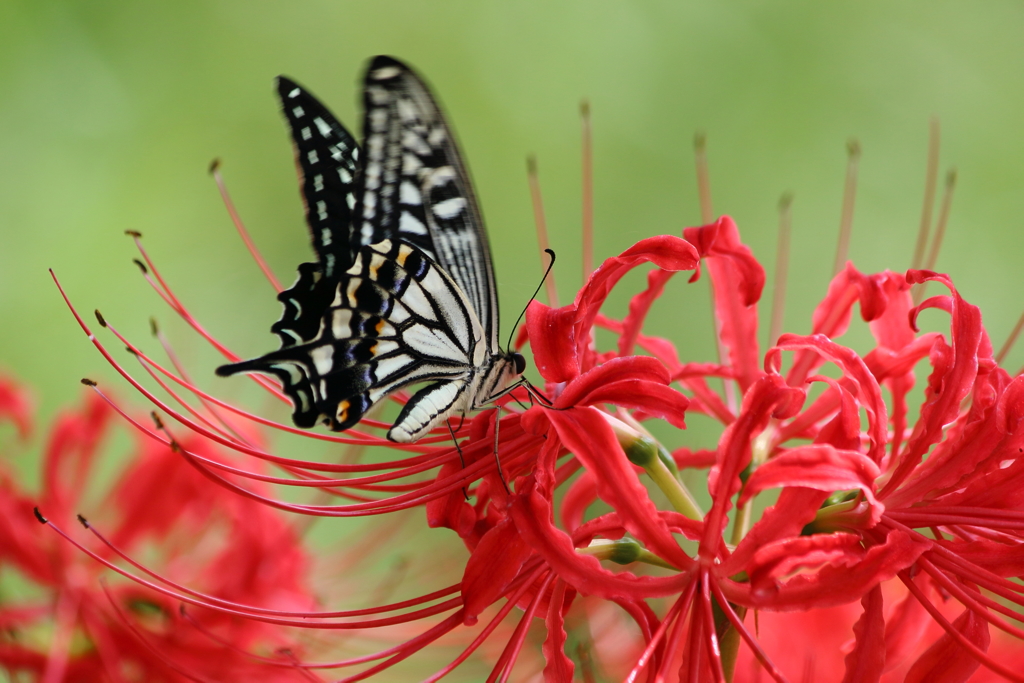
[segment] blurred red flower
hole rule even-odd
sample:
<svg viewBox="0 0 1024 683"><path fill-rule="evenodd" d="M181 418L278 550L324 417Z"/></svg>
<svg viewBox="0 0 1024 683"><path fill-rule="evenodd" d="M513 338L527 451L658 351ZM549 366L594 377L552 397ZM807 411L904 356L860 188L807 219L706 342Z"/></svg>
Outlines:
<svg viewBox="0 0 1024 683"><path fill-rule="evenodd" d="M36 505L56 524L69 523L76 511L96 507L88 501L100 500L98 519L116 548L144 558L161 572L151 578L165 586L188 584L192 596L208 595L224 604L254 605L277 610L311 609L313 602L304 578L308 558L298 537L280 513L210 485L196 472L181 465L180 456L161 443L134 437L115 483L104 491L101 484L114 465L106 452L122 448L113 433L114 410L99 396L89 391L80 409L63 411L49 430L43 456L42 483L39 493L24 490L6 472L0 479L0 565L19 588L7 594L0 609L0 666L16 677L27 671L42 681L309 680L308 675L294 667L297 641L281 627L203 607L178 608L181 603L172 597L114 577L98 563L61 538L41 528L32 510ZM0 380L0 393L6 406L27 406L24 390L11 380ZM30 415L19 407L6 413L26 438ZM103 560L118 562L117 553L105 544L83 541ZM223 455L191 438L188 445L222 461Z"/></svg>

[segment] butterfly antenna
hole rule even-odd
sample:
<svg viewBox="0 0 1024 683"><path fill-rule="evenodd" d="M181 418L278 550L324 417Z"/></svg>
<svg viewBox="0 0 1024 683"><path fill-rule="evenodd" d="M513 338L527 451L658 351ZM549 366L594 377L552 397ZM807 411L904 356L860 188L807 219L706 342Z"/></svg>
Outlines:
<svg viewBox="0 0 1024 683"><path fill-rule="evenodd" d="M536 298L551 271L556 260L556 254L552 249L548 248L543 251L550 255L550 261L546 270L542 278L535 291L521 313L513 327L506 348L510 352L516 329L523 318L529 306Z"/></svg>

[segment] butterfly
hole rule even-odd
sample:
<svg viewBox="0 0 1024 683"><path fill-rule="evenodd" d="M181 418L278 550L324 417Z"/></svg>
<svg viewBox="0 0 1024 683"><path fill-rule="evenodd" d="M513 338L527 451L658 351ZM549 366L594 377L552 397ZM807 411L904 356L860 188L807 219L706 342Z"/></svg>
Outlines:
<svg viewBox="0 0 1024 683"><path fill-rule="evenodd" d="M309 91L283 76L277 79L277 91L292 134L307 222L317 260L299 265L297 282L277 296L285 310L270 330L280 337L281 348L254 359L220 366L217 375L258 372L276 376L293 405L293 422L304 429L322 422L335 432L355 426L369 409L394 392L412 384L426 384L407 401L386 437L394 442L412 443L454 415L481 409L514 388L526 365L522 354L501 348L498 337L499 314L494 271L487 236L468 173L448 124L425 83L405 63L380 55L371 61L364 77L364 143L361 150L353 137Z"/></svg>

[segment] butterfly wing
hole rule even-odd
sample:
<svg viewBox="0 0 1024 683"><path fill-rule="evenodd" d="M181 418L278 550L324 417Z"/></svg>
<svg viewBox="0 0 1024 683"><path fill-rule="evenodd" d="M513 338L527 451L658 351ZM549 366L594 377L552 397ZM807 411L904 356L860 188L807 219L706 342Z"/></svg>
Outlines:
<svg viewBox="0 0 1024 683"><path fill-rule="evenodd" d="M440 109L424 82L406 65L390 57L378 56L370 64L364 82L365 119L364 124L365 149L363 190L356 212L356 238L364 244L399 238L417 246L438 262L461 288L485 331L485 340L493 351L498 349L498 305L489 243L467 169L460 155L455 138Z"/></svg>
<svg viewBox="0 0 1024 683"><path fill-rule="evenodd" d="M297 282L277 296L283 305L282 318L270 329L281 338L282 347L312 340L318 332L322 313L330 303L338 276L352 265L354 254L352 221L359 181L359 149L353 137L323 104L299 84L282 76L277 79L277 91L285 117L290 128L306 219L317 261L299 265Z"/></svg>
<svg viewBox="0 0 1024 683"><path fill-rule="evenodd" d="M423 81L402 62L383 56L373 59L364 81L365 120L362 164L352 137L311 94L287 79L280 79L278 88L295 144L307 217L319 262L300 265L298 283L280 295L286 311L273 330L282 337L282 348L256 359L217 368L221 376L254 371L277 375L294 406L293 419L299 427L312 427L320 417L336 432L354 426L371 406L393 391L414 382L435 382L417 393L404 408L388 438L411 442L456 411L473 404L473 370L498 349L498 309L489 244L467 171L444 117Z"/></svg>

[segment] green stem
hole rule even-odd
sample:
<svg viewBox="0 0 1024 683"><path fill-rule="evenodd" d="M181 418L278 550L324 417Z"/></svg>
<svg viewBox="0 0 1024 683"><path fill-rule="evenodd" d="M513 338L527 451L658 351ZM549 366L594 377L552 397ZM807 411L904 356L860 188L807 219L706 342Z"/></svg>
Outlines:
<svg viewBox="0 0 1024 683"><path fill-rule="evenodd" d="M643 547L633 539L621 539L613 541L609 540L598 539L591 542L589 547L577 549L578 553L593 556L600 560L608 560L623 565L639 562L674 570L679 569Z"/></svg>

